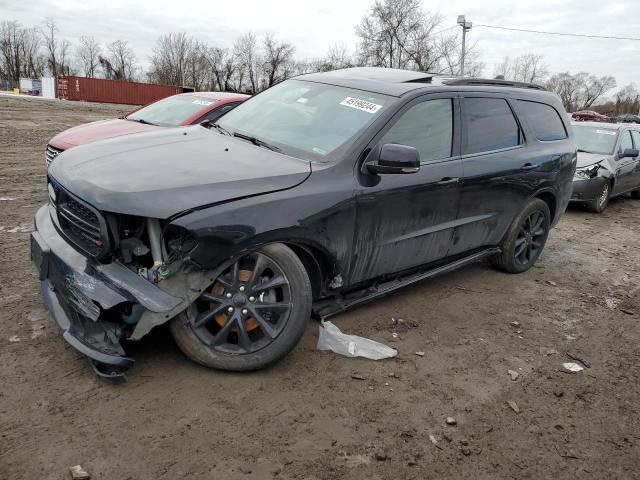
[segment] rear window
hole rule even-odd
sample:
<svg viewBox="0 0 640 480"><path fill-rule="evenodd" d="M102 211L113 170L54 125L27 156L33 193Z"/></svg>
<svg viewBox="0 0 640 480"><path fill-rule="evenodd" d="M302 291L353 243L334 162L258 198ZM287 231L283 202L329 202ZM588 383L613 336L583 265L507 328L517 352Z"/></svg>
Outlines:
<svg viewBox="0 0 640 480"><path fill-rule="evenodd" d="M497 98L464 98L464 112L467 124L467 142L465 153L470 154L485 152L517 146L520 142L520 134L519 127L506 100Z"/></svg>
<svg viewBox="0 0 640 480"><path fill-rule="evenodd" d="M566 139L567 133L558 112L552 107L548 105L536 102L521 100L517 102L518 115L526 120L527 124L531 127L536 137L539 141L552 141Z"/></svg>

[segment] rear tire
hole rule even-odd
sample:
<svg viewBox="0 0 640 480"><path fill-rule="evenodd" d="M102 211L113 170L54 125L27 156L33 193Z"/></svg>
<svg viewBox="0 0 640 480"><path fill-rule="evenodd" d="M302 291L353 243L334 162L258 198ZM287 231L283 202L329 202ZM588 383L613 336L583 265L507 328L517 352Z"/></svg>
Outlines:
<svg viewBox="0 0 640 480"><path fill-rule="evenodd" d="M609 182L605 182L603 186L595 199L587 204L587 208L590 212L597 213L602 213L607 207L610 195L610 186Z"/></svg>
<svg viewBox="0 0 640 480"><path fill-rule="evenodd" d="M640 189L631 192L631 197L635 199L640 199Z"/></svg>
<svg viewBox="0 0 640 480"><path fill-rule="evenodd" d="M182 351L194 361L210 368L235 371L249 371L267 367L278 361L293 349L304 333L310 317L312 301L311 285L306 270L294 252L283 244L271 244L245 255L219 275L215 282L185 312L173 319L170 326L173 337Z"/></svg>
<svg viewBox="0 0 640 480"><path fill-rule="evenodd" d="M521 273L527 271L536 261L543 249L547 239L551 222L550 210L547 203L537 197L529 201L514 220L508 230L501 245L501 253L491 258L492 265L508 273Z"/></svg>

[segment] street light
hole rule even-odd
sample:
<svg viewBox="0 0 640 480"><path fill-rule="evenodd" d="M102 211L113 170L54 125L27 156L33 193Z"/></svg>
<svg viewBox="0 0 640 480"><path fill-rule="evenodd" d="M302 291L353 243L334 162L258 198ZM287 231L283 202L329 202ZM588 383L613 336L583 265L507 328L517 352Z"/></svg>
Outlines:
<svg viewBox="0 0 640 480"><path fill-rule="evenodd" d="M467 22L465 16L466 15L459 15L457 19L457 24L462 27L462 43L461 64L460 73L461 77L464 77L465 48L465 42L466 32L470 31L472 27L472 22Z"/></svg>

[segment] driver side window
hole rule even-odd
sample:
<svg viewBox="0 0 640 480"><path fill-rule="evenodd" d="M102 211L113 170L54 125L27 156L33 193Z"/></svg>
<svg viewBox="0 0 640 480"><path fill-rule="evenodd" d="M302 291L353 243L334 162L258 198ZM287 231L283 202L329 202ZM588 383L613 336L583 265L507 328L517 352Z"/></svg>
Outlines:
<svg viewBox="0 0 640 480"><path fill-rule="evenodd" d="M381 145L391 143L411 146L419 150L421 163L430 162L452 157L453 125L453 112L452 99L436 99L426 101L413 106L402 115L380 140Z"/></svg>
<svg viewBox="0 0 640 480"><path fill-rule="evenodd" d="M631 136L631 132L627 130L623 132L621 138L620 143L619 152L622 153L627 149L632 149L633 145Z"/></svg>

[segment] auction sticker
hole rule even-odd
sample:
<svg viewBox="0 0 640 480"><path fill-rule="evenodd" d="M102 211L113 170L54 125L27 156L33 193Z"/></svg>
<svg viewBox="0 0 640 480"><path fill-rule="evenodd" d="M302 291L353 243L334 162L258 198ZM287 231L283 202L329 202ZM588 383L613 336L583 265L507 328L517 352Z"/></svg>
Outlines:
<svg viewBox="0 0 640 480"><path fill-rule="evenodd" d="M346 106L352 108L371 113L376 113L383 106L378 104L356 98L348 97L341 101L340 105Z"/></svg>
<svg viewBox="0 0 640 480"><path fill-rule="evenodd" d="M611 135L615 136L616 135L616 131L608 130L604 130L598 129L597 128L596 133L603 134Z"/></svg>

